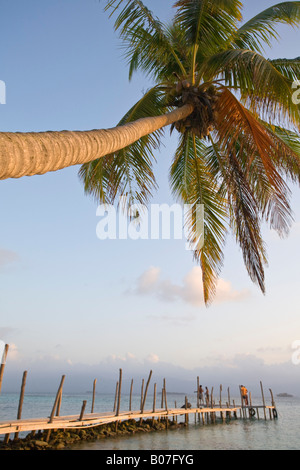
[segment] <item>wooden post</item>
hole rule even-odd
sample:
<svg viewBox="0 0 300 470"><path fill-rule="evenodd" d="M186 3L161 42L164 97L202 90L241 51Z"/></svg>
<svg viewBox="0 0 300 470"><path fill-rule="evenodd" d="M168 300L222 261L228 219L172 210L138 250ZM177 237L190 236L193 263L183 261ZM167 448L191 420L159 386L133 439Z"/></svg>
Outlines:
<svg viewBox="0 0 300 470"><path fill-rule="evenodd" d="M265 399L264 395L263 386L262 382L260 380L260 384L262 396L264 413L265 420L266 420L266 416Z"/></svg>
<svg viewBox="0 0 300 470"><path fill-rule="evenodd" d="M87 402L88 401L84 400L82 405L81 412L79 417L79 421L82 421L83 419L84 413L86 406Z"/></svg>
<svg viewBox="0 0 300 470"><path fill-rule="evenodd" d="M213 392L214 388L212 386L211 393L211 408L213 408Z"/></svg>
<svg viewBox="0 0 300 470"><path fill-rule="evenodd" d="M142 410L143 402L144 386L144 379L142 379L141 392L140 406L140 410Z"/></svg>
<svg viewBox="0 0 300 470"><path fill-rule="evenodd" d="M154 387L153 403L153 413L155 413L156 409L156 393L157 385L155 382ZM154 422L155 418L153 415L152 421L152 425L154 425Z"/></svg>
<svg viewBox="0 0 300 470"><path fill-rule="evenodd" d="M157 385L155 382L154 386L154 390L153 403L153 413L155 413L156 409L156 395Z"/></svg>
<svg viewBox="0 0 300 470"><path fill-rule="evenodd" d="M189 409L188 408L188 400L186 395L185 397L185 410ZM185 423L188 424L189 420L188 414L186 412L185 414Z"/></svg>
<svg viewBox="0 0 300 470"><path fill-rule="evenodd" d="M231 399L230 396L230 389L228 386L228 402L229 408L231 406L230 399Z"/></svg>
<svg viewBox="0 0 300 470"><path fill-rule="evenodd" d="M131 381L130 393L129 406L129 411L132 411L132 401L133 385L133 378Z"/></svg>
<svg viewBox="0 0 300 470"><path fill-rule="evenodd" d="M60 412L61 405L62 399L62 392L59 396L56 410L56 416L59 416Z"/></svg>
<svg viewBox="0 0 300 470"><path fill-rule="evenodd" d="M120 411L121 395L122 379L122 369L120 369L119 372L119 383L118 396L118 400L117 407L116 416L119 416Z"/></svg>
<svg viewBox="0 0 300 470"><path fill-rule="evenodd" d="M276 406L273 393L271 389L269 389L271 396L271 401L273 408L274 406L273 411L273 416L275 420L278 416L277 413Z"/></svg>
<svg viewBox="0 0 300 470"><path fill-rule="evenodd" d="M97 379L94 379L93 386L93 396L92 400L91 413L94 413L95 396L96 391L96 387Z"/></svg>
<svg viewBox="0 0 300 470"><path fill-rule="evenodd" d="M6 361L7 356L8 352L9 346L8 344L5 344L5 346L1 361L0 370L0 394L1 392L2 385L4 372Z"/></svg>
<svg viewBox="0 0 300 470"><path fill-rule="evenodd" d="M222 407L222 385L220 385L220 400L219 405L221 409ZM220 415L221 419L224 420L223 412L221 410Z"/></svg>
<svg viewBox="0 0 300 470"><path fill-rule="evenodd" d="M52 423L54 419L55 411L56 411L60 395L61 395L65 378L65 375L63 375L57 392L55 400L50 417L49 423ZM49 429L46 436L46 442L48 442L50 438L51 430L52 429Z"/></svg>
<svg viewBox="0 0 300 470"><path fill-rule="evenodd" d="M24 397L25 391L26 381L27 375L27 371L24 371L23 375L21 388L20 395L19 404L18 408L17 419L20 420L22 416L22 410ZM16 432L15 435L15 439L18 439L19 432Z"/></svg>
<svg viewBox="0 0 300 470"><path fill-rule="evenodd" d="M200 397L199 392L200 386L199 377L197 377L197 408L199 408L200 404L199 399L199 395Z"/></svg>
<svg viewBox="0 0 300 470"><path fill-rule="evenodd" d="M65 375L63 375L61 379L61 380L56 396L54 404L50 417L49 423L52 423L54 418L55 412L56 411L59 398L62 392L64 382L65 378Z"/></svg>
<svg viewBox="0 0 300 470"><path fill-rule="evenodd" d="M144 411L147 395L150 382L152 374L152 369L149 374L149 375L146 385L145 394L143 398L142 408L141 412L143 413Z"/></svg>
<svg viewBox="0 0 300 470"><path fill-rule="evenodd" d="M167 398L166 387L166 379L164 379L164 392L165 408L167 412L168 410Z"/></svg>
<svg viewBox="0 0 300 470"><path fill-rule="evenodd" d="M113 412L116 412L117 401L118 393L119 383L117 380L115 392L115 396L114 405Z"/></svg>

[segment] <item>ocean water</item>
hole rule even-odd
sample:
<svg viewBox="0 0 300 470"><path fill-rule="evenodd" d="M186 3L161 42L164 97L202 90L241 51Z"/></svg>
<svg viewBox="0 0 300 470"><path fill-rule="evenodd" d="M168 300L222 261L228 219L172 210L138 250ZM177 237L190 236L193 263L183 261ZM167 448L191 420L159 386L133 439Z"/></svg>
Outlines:
<svg viewBox="0 0 300 470"><path fill-rule="evenodd" d="M190 415L190 422L188 427L156 432L136 434L132 436L121 436L93 442L82 442L72 448L76 450L203 450L300 450L300 399L296 397L290 398L282 398L276 397L276 404L278 415L278 420L270 420L267 413L267 420L263 420L263 410L260 410L260 420L233 419L224 423L218 420L216 424L199 424L198 419L195 423L194 415ZM22 418L44 417L50 415L55 397L53 394L31 394L25 395L23 407ZM64 394L61 409L61 415L79 414L83 400L87 400L86 412L90 412L92 398L91 394ZM19 394L7 393L0 396L0 421L16 418L18 405ZM96 394L95 412L112 411L114 403L114 395ZM175 400L180 407L184 404L184 394L171 394L167 397L169 406L173 408ZM140 396L133 396L132 409L139 409L140 401ZM128 410L129 397L123 396L120 409ZM152 409L152 397L148 396L146 409ZM187 397L194 407L196 398L194 394ZM261 399L253 397L253 405L261 405ZM157 397L157 406L160 407L160 397ZM235 404L239 404L238 398Z"/></svg>

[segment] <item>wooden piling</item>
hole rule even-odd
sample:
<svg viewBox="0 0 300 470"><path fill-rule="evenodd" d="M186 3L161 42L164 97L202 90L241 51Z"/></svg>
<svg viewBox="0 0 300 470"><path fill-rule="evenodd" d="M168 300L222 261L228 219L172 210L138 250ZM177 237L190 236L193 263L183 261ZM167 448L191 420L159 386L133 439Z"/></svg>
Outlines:
<svg viewBox="0 0 300 470"><path fill-rule="evenodd" d="M5 368L6 360L9 348L9 345L7 344L5 344L5 346L1 361L0 370L0 394L1 392L1 391L3 379L4 372Z"/></svg>
<svg viewBox="0 0 300 470"><path fill-rule="evenodd" d="M60 394L58 400L56 411L56 416L59 416L60 414L61 405L62 399L62 394Z"/></svg>
<svg viewBox="0 0 300 470"><path fill-rule="evenodd" d="M119 381L118 394L118 398L117 407L116 416L119 416L120 410L121 396L122 380L122 369L120 369L119 372Z"/></svg>
<svg viewBox="0 0 300 470"><path fill-rule="evenodd" d="M155 413L156 409L156 397L157 385L155 382L154 386L154 390L153 401L153 413Z"/></svg>
<svg viewBox="0 0 300 470"><path fill-rule="evenodd" d="M95 396L96 391L96 387L97 379L94 379L93 386L93 395L92 400L91 413L94 413Z"/></svg>
<svg viewBox="0 0 300 470"><path fill-rule="evenodd" d="M157 385L155 382L154 386L153 401L153 413L155 413L156 409L156 397ZM154 423L155 417L153 415L152 422L152 426Z"/></svg>
<svg viewBox="0 0 300 470"><path fill-rule="evenodd" d="M82 406L79 418L79 421L82 421L83 419L84 414L87 402L88 401L84 400Z"/></svg>
<svg viewBox="0 0 300 470"><path fill-rule="evenodd" d="M146 384L145 393L143 399L142 407L141 411L143 414L144 410L147 396L149 386L151 379L152 373L152 369L149 374L149 376Z"/></svg>
<svg viewBox="0 0 300 470"><path fill-rule="evenodd" d="M119 382L117 380L116 385L115 394L114 405L113 412L116 412L117 403L118 393L119 386Z"/></svg>
<svg viewBox="0 0 300 470"><path fill-rule="evenodd" d="M164 379L164 396L165 406L165 410L168 411L167 397L166 388L166 379Z"/></svg>
<svg viewBox="0 0 300 470"><path fill-rule="evenodd" d="M185 397L185 410L189 409L188 408L188 399L186 395ZM185 423L188 424L189 422L189 416L186 412L185 417Z"/></svg>
<svg viewBox="0 0 300 470"><path fill-rule="evenodd" d="M143 402L144 388L144 379L142 379L141 391L140 406L140 410L142 411Z"/></svg>
<svg viewBox="0 0 300 470"><path fill-rule="evenodd" d="M260 380L260 385L261 389L262 397L264 413L265 420L267 419L266 416L266 407L264 394L263 385L261 381Z"/></svg>
<svg viewBox="0 0 300 470"><path fill-rule="evenodd" d="M130 391L129 406L129 411L132 411L132 401L133 385L133 378L131 381Z"/></svg>
<svg viewBox="0 0 300 470"><path fill-rule="evenodd" d="M56 396L55 400L50 417L49 423L52 423L54 418L56 409L57 409L57 405L59 400L60 395L61 395L65 378L65 375L63 375L61 379L61 380Z"/></svg>
<svg viewBox="0 0 300 470"><path fill-rule="evenodd" d="M50 417L49 423L51 423L53 422L59 399L59 398L62 393L63 386L65 378L65 375L63 375L57 392L55 400ZM50 437L51 431L50 429L49 429L46 436L46 442L48 442Z"/></svg>
<svg viewBox="0 0 300 470"><path fill-rule="evenodd" d="M27 371L24 371L22 379L21 389L20 393L19 404L18 408L17 419L20 420L22 416L22 410L24 397L25 391L26 382L27 376ZM15 435L15 439L18 439L19 433L20 432L16 432Z"/></svg>

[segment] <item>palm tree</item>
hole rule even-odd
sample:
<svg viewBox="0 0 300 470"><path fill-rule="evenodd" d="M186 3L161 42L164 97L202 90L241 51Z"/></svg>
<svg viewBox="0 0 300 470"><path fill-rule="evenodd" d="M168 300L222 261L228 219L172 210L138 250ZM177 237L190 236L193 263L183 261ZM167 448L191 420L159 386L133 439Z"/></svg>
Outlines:
<svg viewBox="0 0 300 470"><path fill-rule="evenodd" d="M196 211L191 211L188 222L189 240L194 248L194 257L202 267L204 299L207 305L212 301L223 262L226 235L231 229L242 251L245 264L251 279L265 292L264 268L267 263L266 249L261 232L262 224L266 222L282 236L288 234L292 221L289 182L300 182L300 142L299 138L300 110L292 101L292 82L300 76L300 58L271 60L264 57L264 48L277 38L276 26L281 23L295 27L300 25L300 1L284 2L267 9L242 25L242 2L237 0L177 0L174 5L175 13L171 25L165 25L139 0L107 0L106 10L116 16L115 27L123 41L125 54L129 67L129 79L137 69L143 71L152 81L153 85L125 115L114 129L80 132L0 133L0 178L17 177L54 171L71 165L82 164L79 173L86 192L102 202L114 203L117 197L126 194L131 202L147 203L157 186L153 170L154 155L167 125L177 132L178 146L170 170L170 184L175 197L196 209L197 203L205 206L204 246L199 245L199 235L196 229Z"/></svg>

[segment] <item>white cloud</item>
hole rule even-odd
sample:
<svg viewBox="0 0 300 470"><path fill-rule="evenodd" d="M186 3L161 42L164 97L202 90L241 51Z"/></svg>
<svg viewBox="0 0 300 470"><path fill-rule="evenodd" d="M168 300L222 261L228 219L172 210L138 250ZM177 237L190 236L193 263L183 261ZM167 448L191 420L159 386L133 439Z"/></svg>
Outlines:
<svg viewBox="0 0 300 470"><path fill-rule="evenodd" d="M150 293L151 293L153 289L154 289L158 282L160 274L160 268L154 267L150 267L149 269L142 274L139 278L137 282L137 293L141 294Z"/></svg>
<svg viewBox="0 0 300 470"><path fill-rule="evenodd" d="M151 355L150 353L146 359L146 361L151 363L156 364L160 361L159 356L157 354L151 353Z"/></svg>
<svg viewBox="0 0 300 470"><path fill-rule="evenodd" d="M9 345L8 356L7 356L9 361L15 361L19 359L19 352L18 348L15 344L11 343Z"/></svg>
<svg viewBox="0 0 300 470"><path fill-rule="evenodd" d="M139 277L134 292L139 295L153 295L162 300L172 302L179 300L197 307L205 305L204 304L202 285L202 272L200 267L194 267L184 278L181 284L176 284L167 279L164 280L160 278L161 270L159 267L151 267ZM239 291L233 288L230 282L223 279L219 279L214 304L218 304L233 301L233 302L242 300L250 295L248 290L243 290Z"/></svg>

